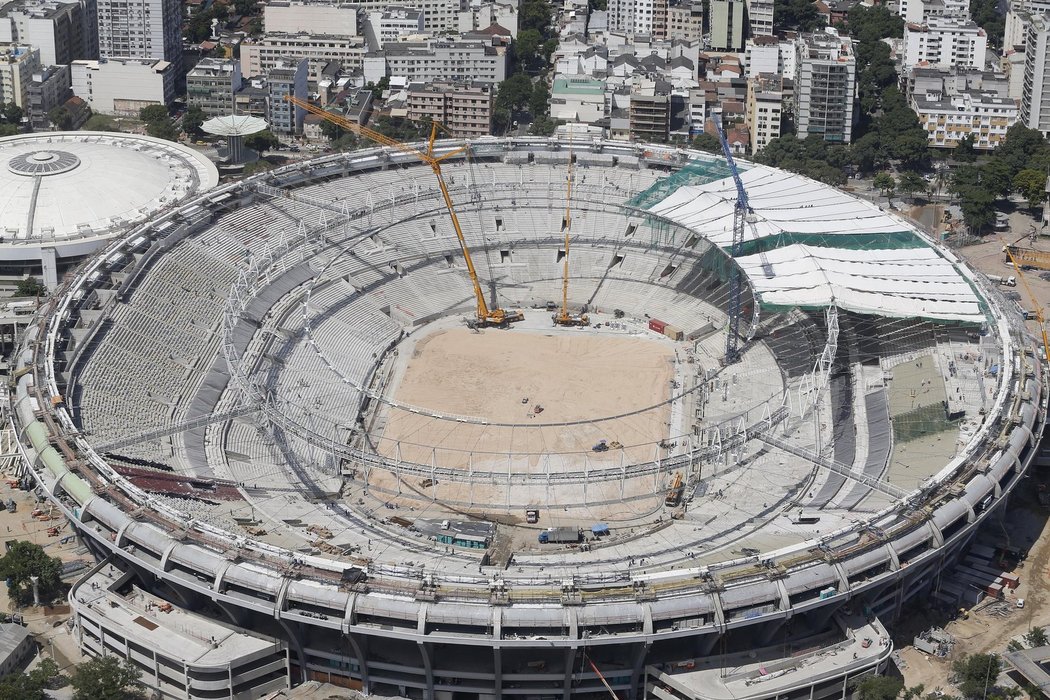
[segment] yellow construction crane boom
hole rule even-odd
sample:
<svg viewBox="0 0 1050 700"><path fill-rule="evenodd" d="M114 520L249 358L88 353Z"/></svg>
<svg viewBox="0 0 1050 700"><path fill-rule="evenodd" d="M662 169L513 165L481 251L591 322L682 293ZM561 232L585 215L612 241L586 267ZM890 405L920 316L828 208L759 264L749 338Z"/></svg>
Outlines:
<svg viewBox="0 0 1050 700"><path fill-rule="evenodd" d="M1042 336L1045 360L1050 363L1050 340L1047 333L1044 315L1043 308L1038 299L1029 285L1022 269L1021 263L1015 258L1010 246L1004 244L1004 249L1011 261L1033 306L1036 321L1038 322Z"/></svg>
<svg viewBox="0 0 1050 700"><path fill-rule="evenodd" d="M584 326L589 325L589 317L585 314L574 314L568 311L569 261L569 257L571 226L571 206L572 190L574 179L574 168L572 143L570 138L569 156L568 163L565 214L563 223L564 235L563 276L562 302L560 310L553 318L555 325L572 326Z"/></svg>
<svg viewBox="0 0 1050 700"><path fill-rule="evenodd" d="M430 166L435 175L467 266L477 303L476 320L479 325L490 326L503 326L524 318L520 311L510 311L499 308L490 309L483 294L467 243L441 170L441 162L467 151L466 145L453 149L439 156L434 155L434 144L437 138L439 123L432 122L430 135L426 145L426 150L422 151L326 110L307 101L290 96L285 96L286 101L346 130L385 146L391 147L413 156Z"/></svg>

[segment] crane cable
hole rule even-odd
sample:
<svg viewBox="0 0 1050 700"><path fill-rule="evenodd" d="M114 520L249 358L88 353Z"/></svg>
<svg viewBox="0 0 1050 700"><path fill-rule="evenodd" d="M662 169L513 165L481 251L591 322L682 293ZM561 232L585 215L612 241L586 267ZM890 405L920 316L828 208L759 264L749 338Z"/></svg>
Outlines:
<svg viewBox="0 0 1050 700"><path fill-rule="evenodd" d="M619 700L617 695L604 676L598 668L587 654L584 648L583 656L594 672L595 672L613 700Z"/></svg>
<svg viewBox="0 0 1050 700"><path fill-rule="evenodd" d="M481 240L491 300L492 308L498 308L497 291L496 282L491 260L491 253L482 214L482 198L474 165L473 150L468 143L465 147L465 159L468 165L470 180L468 187L469 199L474 206L477 219L478 229Z"/></svg>

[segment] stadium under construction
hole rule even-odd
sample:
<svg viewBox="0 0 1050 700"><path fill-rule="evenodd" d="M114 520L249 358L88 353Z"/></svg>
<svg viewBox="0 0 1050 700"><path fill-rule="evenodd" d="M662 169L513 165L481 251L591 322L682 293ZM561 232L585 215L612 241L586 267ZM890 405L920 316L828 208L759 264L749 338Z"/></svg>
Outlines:
<svg viewBox="0 0 1050 700"><path fill-rule="evenodd" d="M988 520L999 518L1035 454L1046 416L1045 365L1017 307L997 287L913 225L851 195L788 172L741 162L738 182L727 159L673 147L602 141L496 138L434 144L444 180L412 154L389 146L319 157L214 188L134 225L69 275L27 331L12 363L11 413L28 476L67 516L99 562L70 592L76 634L85 652L128 657L164 697L252 698L311 678L370 693L423 698L523 697L802 698L841 696L852 678L885 670L893 651L890 630L910 600L958 608L960 592L942 579ZM508 312L503 327L477 322L480 307Z"/></svg>

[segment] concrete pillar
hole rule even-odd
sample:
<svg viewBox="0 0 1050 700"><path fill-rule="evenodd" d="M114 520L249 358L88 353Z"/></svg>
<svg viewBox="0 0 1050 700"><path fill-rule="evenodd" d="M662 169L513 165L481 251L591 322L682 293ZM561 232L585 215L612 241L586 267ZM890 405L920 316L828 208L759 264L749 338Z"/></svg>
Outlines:
<svg viewBox="0 0 1050 700"><path fill-rule="evenodd" d="M58 285L57 266L57 255L54 248L41 248L40 254L43 282L48 289L52 290L56 289Z"/></svg>

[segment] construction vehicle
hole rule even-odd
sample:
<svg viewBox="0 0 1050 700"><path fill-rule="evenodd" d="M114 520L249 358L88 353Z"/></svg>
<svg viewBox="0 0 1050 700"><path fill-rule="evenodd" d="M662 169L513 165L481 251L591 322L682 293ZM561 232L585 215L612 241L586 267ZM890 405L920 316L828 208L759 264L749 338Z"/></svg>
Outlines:
<svg viewBox="0 0 1050 700"><path fill-rule="evenodd" d="M607 440L603 439L591 447L593 452L605 452L609 450L609 446Z"/></svg>
<svg viewBox="0 0 1050 700"><path fill-rule="evenodd" d="M1019 261L1015 258L1010 246L1003 247L1017 271L1017 275L1021 282L1033 306L1033 312L1034 320L1038 322L1043 342L1044 358L1050 362L1050 340L1047 333L1045 321L1044 310L1038 298L1033 292L1025 276Z"/></svg>
<svg viewBox="0 0 1050 700"><path fill-rule="evenodd" d="M683 477L681 472L676 472L665 498L665 505L669 507L676 507L681 501L684 489Z"/></svg>
<svg viewBox="0 0 1050 700"><path fill-rule="evenodd" d="M505 327L511 323L523 320L524 316L521 311L507 310L498 307L490 308L484 296L470 252L441 169L442 162L467 151L467 145L452 149L439 156L434 154L434 145L438 135L439 123L435 121L431 123L431 132L424 151L420 150L330 112L309 102L288 95L285 100L302 109L346 130L385 146L391 147L413 156L431 167L437 181L465 260L476 300L476 318L471 322L472 327Z"/></svg>
<svg viewBox="0 0 1050 700"><path fill-rule="evenodd" d="M539 509L534 507L532 508L526 508L526 522L530 524L534 524L538 522L539 518Z"/></svg>
<svg viewBox="0 0 1050 700"><path fill-rule="evenodd" d="M581 533L579 527L560 527L556 528L549 528L539 533L538 540L539 544L558 543L562 544L571 543L578 543L581 537Z"/></svg>
<svg viewBox="0 0 1050 700"><path fill-rule="evenodd" d="M571 200L572 194L574 157L570 139L570 146L567 178L565 216L563 220L564 242L563 267L563 286L562 303L559 311L552 316L553 323L558 326L589 326L589 318L586 313L570 313L568 309L569 259L571 224Z"/></svg>

